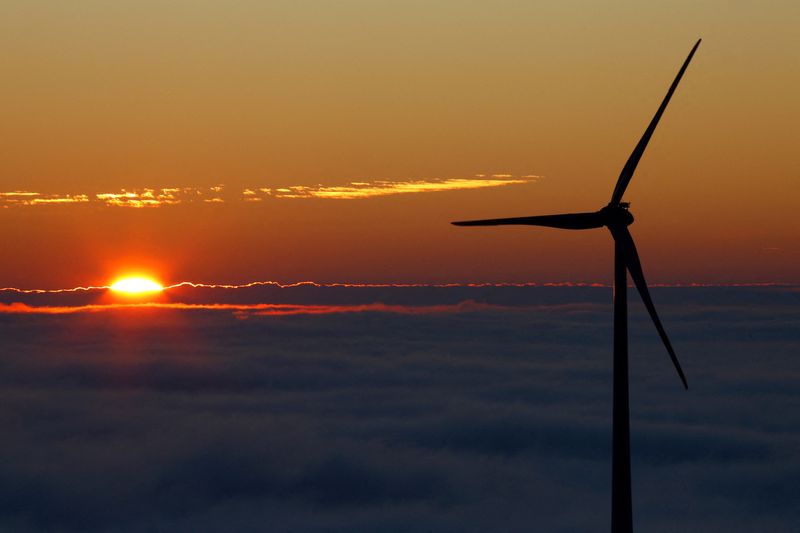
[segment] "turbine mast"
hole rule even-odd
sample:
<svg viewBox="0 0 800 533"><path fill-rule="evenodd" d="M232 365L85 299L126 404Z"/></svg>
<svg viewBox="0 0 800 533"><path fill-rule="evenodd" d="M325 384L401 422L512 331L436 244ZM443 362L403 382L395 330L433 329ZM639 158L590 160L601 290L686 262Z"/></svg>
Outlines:
<svg viewBox="0 0 800 533"><path fill-rule="evenodd" d="M613 391L612 424L612 506L611 529L612 533L632 533L632 506L631 485L629 409L627 305L627 274L625 258L625 250L621 242L615 240L613 298L614 322Z"/></svg>

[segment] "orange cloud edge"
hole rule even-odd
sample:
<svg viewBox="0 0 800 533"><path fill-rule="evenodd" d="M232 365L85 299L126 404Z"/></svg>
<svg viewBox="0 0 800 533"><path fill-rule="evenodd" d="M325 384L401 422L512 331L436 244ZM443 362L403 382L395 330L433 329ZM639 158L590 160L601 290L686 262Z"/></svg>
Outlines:
<svg viewBox="0 0 800 533"><path fill-rule="evenodd" d="M138 301L95 303L84 303L73 305L33 305L22 302L0 303L0 314L68 314L141 309L172 310L202 310L231 312L240 317L260 316L315 315L345 313L374 312L402 314L460 313L488 310L523 310L542 306L510 306L478 302L468 299L456 303L408 305L402 304L386 304L382 302L343 304L248 303L192 302L152 301ZM596 283L564 282L539 283L531 282L509 283L442 283L436 284L414 283L321 283L310 281L283 283L272 281L258 281L241 284L211 284L185 281L164 287L163 293L182 288L192 288L234 290L261 286L282 289L304 287L321 288L455 288L552 287L577 288L609 288L608 284ZM5 293L24 295L51 295L94 291L103 293L112 291L110 285L53 289L25 289L13 287L0 288L0 294ZM738 287L771 287L797 289L793 284L765 283L747 283L709 284L699 283L677 284L652 284L653 287L687 288Z"/></svg>
<svg viewBox="0 0 800 533"><path fill-rule="evenodd" d="M468 300L455 304L417 306L403 305L392 305L380 303L349 305L307 305L285 304L198 304L153 302L129 304L95 304L75 306L32 306L22 303L0 304L0 313L11 314L59 314L92 313L119 310L144 309L169 310L204 310L233 312L237 317L260 316L319 315L343 313L378 312L400 314L437 314L454 313L495 309L513 309L509 307L480 303Z"/></svg>
<svg viewBox="0 0 800 533"><path fill-rule="evenodd" d="M185 281L162 287L164 292L183 287L213 289L243 289L261 286L267 286L281 289L302 287L335 288L447 288L516 287L606 287L610 285L598 283L570 282L547 282L543 283L529 282L466 283L350 283L346 282L324 283L313 281L305 281L286 283L274 281L257 281L240 284L216 284ZM89 285L70 288L47 289L41 288L28 289L12 287L0 288L0 292L6 291L27 294L51 294L75 292L81 292L112 289L112 285L93 286Z"/></svg>
<svg viewBox="0 0 800 533"><path fill-rule="evenodd" d="M336 288L455 288L514 287L589 287L598 288L611 287L609 283L589 282L492 282L470 283L455 282L443 283L372 283L342 282L324 283L313 281L304 281L285 283L274 281L256 281L239 284L220 284L184 281L175 284L164 286L162 291L167 291L184 287L212 289L243 289L261 286L268 286L281 289L303 287ZM777 282L743 282L721 283L658 283L648 284L651 287L689 288L734 287L792 287L796 285ZM98 290L112 290L112 285L103 285L95 286L90 285L70 288L59 288L55 289L37 288L28 289L13 287L6 287L0 288L0 292L13 292L25 294L50 294L93 291Z"/></svg>

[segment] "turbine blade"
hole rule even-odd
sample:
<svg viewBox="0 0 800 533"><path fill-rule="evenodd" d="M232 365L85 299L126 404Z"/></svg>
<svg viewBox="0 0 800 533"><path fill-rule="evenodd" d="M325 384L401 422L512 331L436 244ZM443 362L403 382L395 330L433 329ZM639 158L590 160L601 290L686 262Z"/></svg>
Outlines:
<svg viewBox="0 0 800 533"><path fill-rule="evenodd" d="M624 166L622 170L611 198L610 204L619 204L631 179L653 133L659 121L682 77L701 41L699 39L690 52L669 89L665 97L652 120Z"/></svg>
<svg viewBox="0 0 800 533"><path fill-rule="evenodd" d="M555 228L577 230L597 228L602 226L603 222L599 214L595 212L589 213L580 213L537 216L493 219L462 221L452 222L453 225L462 226L484 226L507 225L525 225L551 227Z"/></svg>
<svg viewBox="0 0 800 533"><path fill-rule="evenodd" d="M666 333L658 316L647 286L636 247L632 237L627 227L621 226L608 226L615 240L621 244L624 251L626 264L628 270L634 282L662 340L668 352L674 366L685 388L688 389L688 385L683 371Z"/></svg>

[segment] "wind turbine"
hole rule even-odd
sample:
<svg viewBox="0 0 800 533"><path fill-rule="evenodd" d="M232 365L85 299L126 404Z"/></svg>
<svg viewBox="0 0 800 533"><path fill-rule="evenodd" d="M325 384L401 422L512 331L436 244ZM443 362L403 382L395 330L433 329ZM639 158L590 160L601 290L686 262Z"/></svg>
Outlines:
<svg viewBox="0 0 800 533"><path fill-rule="evenodd" d="M607 227L613 237L615 249L613 293L614 333L612 439L612 533L632 533L632 514L630 465L628 358L627 309L627 271L637 288L684 386L688 389L686 378L671 344L654 307L645 279L636 247L628 228L634 219L628 209L630 203L622 202L622 198L646 147L662 115L701 41L699 39L691 50L650 123L622 169L609 203L598 211L593 212L452 222L458 226L529 225L574 230L581 230Z"/></svg>

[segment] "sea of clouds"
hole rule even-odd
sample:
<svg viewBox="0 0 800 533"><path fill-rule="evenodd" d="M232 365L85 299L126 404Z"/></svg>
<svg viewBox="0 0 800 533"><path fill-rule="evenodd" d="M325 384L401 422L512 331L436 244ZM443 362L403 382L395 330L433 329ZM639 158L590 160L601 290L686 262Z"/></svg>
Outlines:
<svg viewBox="0 0 800 533"><path fill-rule="evenodd" d="M0 531L181 531L362 532L607 531L610 521L611 308L608 288L578 287L325 288L306 286L298 290L257 287L251 292L212 290L171 295L172 301L195 303L287 304L330 308L321 313L263 314L256 309L160 308L113 308L64 314L0 312ZM652 532L795 532L800 516L800 292L791 287L654 288L653 294L691 386L685 392L637 297L631 293L631 397L634 517L636 530ZM1 292L3 305L52 306L88 305L103 299L101 294L25 295ZM336 306L357 306L363 309L338 313Z"/></svg>

